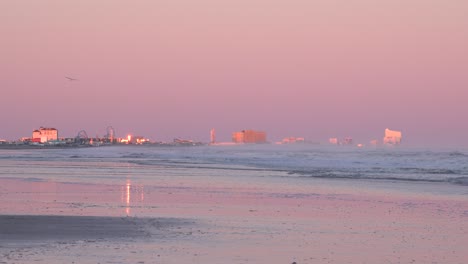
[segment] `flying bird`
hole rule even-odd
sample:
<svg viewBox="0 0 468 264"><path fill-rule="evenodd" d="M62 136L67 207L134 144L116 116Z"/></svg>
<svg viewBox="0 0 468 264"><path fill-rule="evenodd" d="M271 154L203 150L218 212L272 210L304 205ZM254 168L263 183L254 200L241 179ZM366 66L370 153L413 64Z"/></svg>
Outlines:
<svg viewBox="0 0 468 264"><path fill-rule="evenodd" d="M73 78L65 76L65 78L66 78L70 81L77 81L78 79Z"/></svg>

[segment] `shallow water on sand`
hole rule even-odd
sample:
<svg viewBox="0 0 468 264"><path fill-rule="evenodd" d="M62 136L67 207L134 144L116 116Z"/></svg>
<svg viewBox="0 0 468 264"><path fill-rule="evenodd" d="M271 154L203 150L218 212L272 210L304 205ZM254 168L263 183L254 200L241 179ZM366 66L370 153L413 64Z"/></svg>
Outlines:
<svg viewBox="0 0 468 264"><path fill-rule="evenodd" d="M145 236L105 235L76 238L72 236L45 242L16 238L0 239L0 254L7 263L142 263L293 263L440 263L465 263L468 256L464 248L468 241L468 187L464 185L466 155L462 152L435 152L408 150L350 150L295 148L280 149L276 146L252 147L226 148L210 147L188 148L115 147L56 150L0 150L0 211L2 215L27 215L31 217L45 215L113 217L150 220L135 222L140 230L145 230ZM181 220L168 228L154 223L166 219ZM87 226L78 221L68 221L83 228ZM105 230L106 222L97 222Z"/></svg>

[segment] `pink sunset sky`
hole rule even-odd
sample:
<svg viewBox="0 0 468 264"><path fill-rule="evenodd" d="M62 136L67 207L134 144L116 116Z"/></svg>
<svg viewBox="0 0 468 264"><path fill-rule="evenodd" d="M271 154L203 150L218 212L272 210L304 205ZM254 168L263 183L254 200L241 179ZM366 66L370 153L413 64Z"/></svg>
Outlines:
<svg viewBox="0 0 468 264"><path fill-rule="evenodd" d="M83 128L90 136L106 134L106 126L114 126L118 137L130 133L164 141L177 137L208 141L210 128L216 128L218 139L228 141L233 131L251 128L266 131L271 142L287 136L299 136L318 142L326 142L329 137L353 137L357 143L367 143L372 139L382 139L385 127L403 131L404 144L418 146L468 146L468 1L418 0L157 0L139 1L97 0L64 1L54 0L32 1L16 0L0 2L0 139L14 139L31 135L32 130L42 126L58 128L60 136L73 137ZM66 75L80 80L68 81Z"/></svg>

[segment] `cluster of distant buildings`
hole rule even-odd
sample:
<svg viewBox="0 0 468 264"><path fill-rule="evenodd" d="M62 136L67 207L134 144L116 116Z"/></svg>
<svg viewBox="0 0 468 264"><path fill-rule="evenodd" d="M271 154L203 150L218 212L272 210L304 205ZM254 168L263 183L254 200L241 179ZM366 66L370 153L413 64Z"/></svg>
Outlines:
<svg viewBox="0 0 468 264"><path fill-rule="evenodd" d="M266 132L261 131L249 130L244 130L232 133L231 142L218 142L216 139L216 133L215 129L211 129L210 132L210 145L224 145L247 144L258 144L267 143L267 137Z"/></svg>
<svg viewBox="0 0 468 264"><path fill-rule="evenodd" d="M387 128L384 132L384 136L382 142L385 145L391 145L393 146L400 145L402 140L402 133L401 131L391 130ZM335 145L353 145L353 139L350 137L343 138L345 139L331 138L329 139L329 143ZM379 141L376 139L374 139L370 141L370 146L375 146L379 145ZM357 144L358 148L359 147L365 146L362 144Z"/></svg>
<svg viewBox="0 0 468 264"><path fill-rule="evenodd" d="M91 145L108 143L112 143L116 141L112 136L106 136L103 138L89 138L85 131L80 131L77 136L73 138L69 138L59 137L59 133L58 129L49 127L41 127L38 129L33 130L31 137L25 137L21 138L19 143L26 145L37 145L60 146L83 145ZM18 145L18 142L15 143Z"/></svg>
<svg viewBox="0 0 468 264"><path fill-rule="evenodd" d="M22 137L19 141L9 142L5 140L0 140L0 145L29 146L53 146L57 147L64 146L95 146L119 144L124 145L130 144L135 145L145 145L149 144L162 145L175 145L188 146L201 145L202 143L191 140L175 138L172 142L167 143L159 142L151 142L149 139L142 136L134 136L130 134L123 138L115 137L115 130L111 127L107 127L107 134L102 137L88 137L86 131L82 130L78 133L76 137L68 138L59 137L59 131L55 128L45 127L41 127L38 129L33 130L31 137Z"/></svg>
<svg viewBox="0 0 468 264"><path fill-rule="evenodd" d="M18 141L12 142L8 142L3 140L0 144L20 145L39 146L78 146L76 145L84 146L97 145L108 144L112 144L117 143L124 139L114 138L113 128L110 133L103 137L90 138L84 130L80 131L76 137L69 138L59 137L59 133L58 129L50 127L41 127L32 131L32 137L23 137ZM134 139L130 138L126 138L125 140L134 140L139 143L145 140L137 137Z"/></svg>
<svg viewBox="0 0 468 264"><path fill-rule="evenodd" d="M84 130L80 131L75 138L60 138L57 128L41 127L33 131L31 137L26 137L21 139L21 144L30 145L92 145L115 144L130 144L141 145L146 144L173 145L192 146L205 144L200 142L195 142L191 140L175 138L173 142L168 143L156 142L152 142L147 138L140 136L136 136L128 135L123 138L116 138L114 129L111 127L107 127L107 135L101 138L97 137L93 138L88 137ZM217 145L253 144L261 144L268 143L266 132L248 129L235 132L232 133L232 142L217 142L215 129L210 130L210 145ZM402 140L402 131L391 130L387 128L384 132L384 136L382 142L385 145L400 145ZM353 139L349 136L342 139L334 137L329 139L329 143L335 145L345 145L349 146L354 145ZM280 141L274 144L283 144L312 143L307 141L302 137L287 137ZM369 143L373 146L379 145L379 141L375 139ZM0 140L0 144L7 144L5 140ZM364 146L363 144L357 144L358 148Z"/></svg>

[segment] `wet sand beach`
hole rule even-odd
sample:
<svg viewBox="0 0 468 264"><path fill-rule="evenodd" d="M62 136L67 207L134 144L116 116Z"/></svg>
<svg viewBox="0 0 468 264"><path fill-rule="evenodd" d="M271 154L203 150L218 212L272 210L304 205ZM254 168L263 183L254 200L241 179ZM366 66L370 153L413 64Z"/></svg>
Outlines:
<svg viewBox="0 0 468 264"><path fill-rule="evenodd" d="M118 252L140 243L149 243L153 240L166 240L177 235L181 228L193 225L193 222L184 219L119 217L74 216L56 215L0 215L0 263L128 263L127 256L123 256ZM124 254L134 255L136 251L132 250ZM117 255L123 257L115 260ZM84 254L87 250L89 253Z"/></svg>
<svg viewBox="0 0 468 264"><path fill-rule="evenodd" d="M468 242L468 201L464 198L426 195L412 195L404 193L344 187L330 187L318 182L315 188L308 191L299 187L223 184L181 184L171 180L159 185L115 184L65 183L25 179L0 178L1 215L0 220L0 255L3 263L293 263L465 263L468 256L465 247Z"/></svg>
<svg viewBox="0 0 468 264"><path fill-rule="evenodd" d="M92 241L111 239L134 239L152 236L157 236L159 232L170 229L172 227L186 225L188 222L181 219L159 218L161 219L151 218L117 217L81 216L59 215L0 215L0 241L2 244L13 243L34 243L46 241L59 242L63 241L80 240Z"/></svg>

